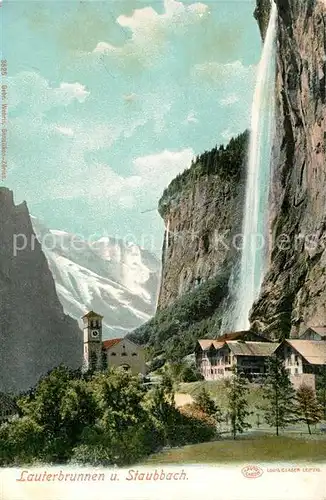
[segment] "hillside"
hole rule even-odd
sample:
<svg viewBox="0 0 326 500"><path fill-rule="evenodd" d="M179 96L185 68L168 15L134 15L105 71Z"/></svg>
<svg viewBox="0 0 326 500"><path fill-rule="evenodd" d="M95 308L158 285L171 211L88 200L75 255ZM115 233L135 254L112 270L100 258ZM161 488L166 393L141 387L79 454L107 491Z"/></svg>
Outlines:
<svg viewBox="0 0 326 500"><path fill-rule="evenodd" d="M0 187L0 298L1 310L0 333L0 392L26 390L35 384L39 378L49 370L62 363L72 368L78 368L82 362L82 333L76 321L65 314L56 293L54 281L44 254L35 236L26 203L15 205L13 195L9 189Z"/></svg>

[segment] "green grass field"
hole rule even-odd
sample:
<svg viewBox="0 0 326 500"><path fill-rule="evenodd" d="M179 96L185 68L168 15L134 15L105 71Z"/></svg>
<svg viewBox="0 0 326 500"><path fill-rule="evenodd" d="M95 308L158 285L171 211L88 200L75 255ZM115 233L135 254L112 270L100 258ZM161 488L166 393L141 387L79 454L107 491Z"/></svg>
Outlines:
<svg viewBox="0 0 326 500"><path fill-rule="evenodd" d="M227 407L227 403L226 390L224 381L198 381L200 382L186 383L180 383L176 392L188 394L195 398L202 388L205 388L215 400L223 412ZM262 392L260 387L256 385L250 384L248 395L248 410L252 412L248 420L254 428L256 426L257 418L257 414L261 423L263 420L263 415L260 408L264 405L264 401L262 397Z"/></svg>
<svg viewBox="0 0 326 500"><path fill-rule="evenodd" d="M169 464L182 463L186 464L197 463L214 463L281 462L302 462L309 463L326 462L326 438L319 439L295 438L280 436L255 436L253 437L240 438L234 441L230 439L187 446L164 451L152 456L146 461L146 465L161 464Z"/></svg>

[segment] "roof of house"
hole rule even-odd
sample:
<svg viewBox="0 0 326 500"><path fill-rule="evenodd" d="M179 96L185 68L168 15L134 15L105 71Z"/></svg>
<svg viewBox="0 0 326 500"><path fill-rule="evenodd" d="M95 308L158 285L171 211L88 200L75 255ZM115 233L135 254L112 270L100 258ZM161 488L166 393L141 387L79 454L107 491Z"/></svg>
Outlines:
<svg viewBox="0 0 326 500"><path fill-rule="evenodd" d="M235 340L225 342L230 349L233 354L239 356L252 356L263 357L272 355L279 345L278 343L259 342L253 341L240 342Z"/></svg>
<svg viewBox="0 0 326 500"><path fill-rule="evenodd" d="M112 348L112 347L120 342L124 338L116 338L114 339L104 340L102 344L104 349L108 349Z"/></svg>
<svg viewBox="0 0 326 500"><path fill-rule="evenodd" d="M96 313L92 310L91 310L82 317L83 318L88 317L86 318L94 317L98 317L103 318L103 316L99 315L101 314Z"/></svg>
<svg viewBox="0 0 326 500"><path fill-rule="evenodd" d="M326 326L319 326L315 327L309 327L308 330L312 330L313 331L319 335L323 337L325 337L326 335Z"/></svg>
<svg viewBox="0 0 326 500"><path fill-rule="evenodd" d="M199 339L198 342L202 349L203 350L208 350L213 344L213 348L218 349L224 345L224 344L223 340L222 342L212 339Z"/></svg>
<svg viewBox="0 0 326 500"><path fill-rule="evenodd" d="M326 363L326 343L316 340L287 339L285 342L289 344L311 364L316 365L321 365Z"/></svg>

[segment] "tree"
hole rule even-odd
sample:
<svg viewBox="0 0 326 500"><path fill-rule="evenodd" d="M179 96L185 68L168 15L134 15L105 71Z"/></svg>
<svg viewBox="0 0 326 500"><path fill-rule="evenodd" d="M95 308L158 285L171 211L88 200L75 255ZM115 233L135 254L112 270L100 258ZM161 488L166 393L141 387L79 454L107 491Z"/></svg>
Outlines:
<svg viewBox="0 0 326 500"><path fill-rule="evenodd" d="M299 417L302 421L306 422L308 429L309 434L311 434L311 425L316 424L321 420L322 413L320 405L318 404L314 390L309 386L302 384L299 388L297 392L297 398Z"/></svg>
<svg viewBox="0 0 326 500"><path fill-rule="evenodd" d="M91 389L91 383L88 383L84 380L73 380L67 387L61 399L60 408L61 425L66 439L67 445L72 444L79 440L85 427L90 426L95 424L98 411Z"/></svg>
<svg viewBox="0 0 326 500"><path fill-rule="evenodd" d="M213 398L209 395L208 391L203 387L196 397L195 396L195 401L198 407L204 412L208 415L213 416L218 411L218 407L216 403Z"/></svg>
<svg viewBox="0 0 326 500"><path fill-rule="evenodd" d="M317 392L317 397L318 401L321 406L323 414L323 419L326 420L326 364L324 364L321 370L321 374L317 376L316 382Z"/></svg>
<svg viewBox="0 0 326 500"><path fill-rule="evenodd" d="M160 385L156 386L151 397L150 406L150 411L152 415L157 422L158 426L162 431L164 436L164 440L166 444L174 444L177 437L176 428L177 422L180 415L175 406L175 394L172 380L166 371L164 371Z"/></svg>
<svg viewBox="0 0 326 500"><path fill-rule="evenodd" d="M101 354L101 369L102 371L106 371L108 368L108 362L106 350L103 348L102 347Z"/></svg>
<svg viewBox="0 0 326 500"><path fill-rule="evenodd" d="M275 427L276 435L279 436L279 430L285 428L288 424L297 420L295 407L295 391L290 380L289 375L285 368L282 360L275 355L269 359L267 366L267 374L263 386L263 397L267 403L264 409L264 416L266 421L271 427Z"/></svg>
<svg viewBox="0 0 326 500"><path fill-rule="evenodd" d="M236 439L237 434L242 433L252 426L247 421L247 417L251 414L248 410L248 403L247 399L248 391L248 382L242 373L235 369L227 388L228 410L228 420L230 420L233 439Z"/></svg>
<svg viewBox="0 0 326 500"><path fill-rule="evenodd" d="M93 351L90 352L89 363L89 369L88 367L89 373L93 374L97 369L97 366L98 362L96 353Z"/></svg>
<svg viewBox="0 0 326 500"><path fill-rule="evenodd" d="M220 424L223 421L222 412L220 408L204 387L203 387L195 399L197 407L201 410L206 414L211 417L215 420L216 424Z"/></svg>

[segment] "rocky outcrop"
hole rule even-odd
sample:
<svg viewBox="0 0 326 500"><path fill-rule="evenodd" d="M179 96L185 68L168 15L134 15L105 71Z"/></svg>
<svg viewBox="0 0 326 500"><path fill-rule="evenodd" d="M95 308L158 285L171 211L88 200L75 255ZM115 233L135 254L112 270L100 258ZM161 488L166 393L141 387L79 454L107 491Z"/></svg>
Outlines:
<svg viewBox="0 0 326 500"><path fill-rule="evenodd" d="M256 19L258 23L262 39L264 39L266 34L267 29L271 10L271 0L257 0L257 4L256 8L254 12L254 16Z"/></svg>
<svg viewBox="0 0 326 500"><path fill-rule="evenodd" d="M160 212L164 220L166 229L163 247L161 288L158 303L158 309L162 309L170 305L178 298L215 275L222 270L230 274L239 254L237 250L237 241L233 242L233 237L241 231L242 218L244 161L246 152L247 140L247 134L243 134L224 148L216 149L197 158L192 167L181 176L178 188L171 194L178 178L170 185L160 202Z"/></svg>
<svg viewBox="0 0 326 500"><path fill-rule="evenodd" d="M326 0L276 0L278 11L277 46L276 109L276 133L273 150L273 175L271 189L271 208L272 246L269 269L265 277L259 299L254 305L251 315L252 326L273 336L297 336L306 325L317 326L326 324L326 105ZM257 15L262 32L266 30L266 11L263 7L264 0L257 0Z"/></svg>
<svg viewBox="0 0 326 500"><path fill-rule="evenodd" d="M12 192L5 188L0 188L0 309L1 313L0 330L0 391L23 391L33 386L41 376L54 367L62 363L72 368L78 368L82 362L82 333L75 321L65 314L56 294L54 281L39 243L34 234L26 202L15 206Z"/></svg>

